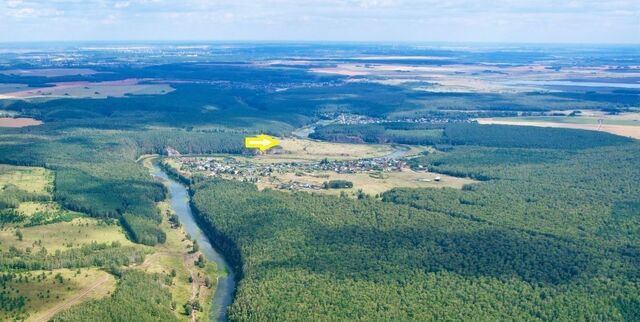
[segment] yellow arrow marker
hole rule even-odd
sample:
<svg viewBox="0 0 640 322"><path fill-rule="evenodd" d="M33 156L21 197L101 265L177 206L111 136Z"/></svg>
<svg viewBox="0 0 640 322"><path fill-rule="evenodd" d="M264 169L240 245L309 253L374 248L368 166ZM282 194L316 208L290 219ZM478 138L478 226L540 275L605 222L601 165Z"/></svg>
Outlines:
<svg viewBox="0 0 640 322"><path fill-rule="evenodd" d="M268 135L262 134L257 136L251 137L245 137L245 148L256 148L262 150L260 151L265 151L276 146L280 144L280 141L277 139Z"/></svg>

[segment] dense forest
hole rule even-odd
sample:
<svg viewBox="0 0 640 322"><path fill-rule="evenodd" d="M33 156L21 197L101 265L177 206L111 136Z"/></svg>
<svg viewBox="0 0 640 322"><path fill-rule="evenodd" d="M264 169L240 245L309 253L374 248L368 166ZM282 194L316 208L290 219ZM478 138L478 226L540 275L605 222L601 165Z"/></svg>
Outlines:
<svg viewBox="0 0 640 322"><path fill-rule="evenodd" d="M443 142L442 134L446 124L425 124L402 122L391 122L387 123L365 124L348 125L336 124L323 126L316 128L314 132L310 134L311 138L336 142L357 143L393 143L404 144L427 145L437 144Z"/></svg>
<svg viewBox="0 0 640 322"><path fill-rule="evenodd" d="M193 203L214 242L221 247L243 278L229 317L235 321L286 319L320 319L327 316L349 320L470 320L481 316L487 320L637 320L640 303L640 261L638 209L640 172L636 164L640 156L640 145L634 143L613 147L597 147L601 141L593 141L594 148L575 150L576 146L546 149L458 147L447 153L437 152L412 161L414 166L423 165L437 171L480 177L488 180L462 189L394 189L377 200L371 197L358 200L301 193L287 193L268 190L260 192L250 183L206 181L193 185Z"/></svg>
<svg viewBox="0 0 640 322"><path fill-rule="evenodd" d="M17 249L12 247L6 252L0 252L0 268L4 271L47 270L62 268L105 267L119 266L142 263L145 253L142 249L132 246L122 246L116 243L110 244L104 244L93 243L62 251L58 250L49 254L45 247L36 252L31 252Z"/></svg>
<svg viewBox="0 0 640 322"><path fill-rule="evenodd" d="M511 147L557 149L580 149L601 146L607 146L632 142L630 139L606 133L599 133L592 131L555 128L540 128L520 126L498 125L482 125L475 123L457 123L423 124L400 122L352 125L335 124L319 127L309 136L316 139L338 142L361 143L391 143L421 145L473 145L493 147Z"/></svg>

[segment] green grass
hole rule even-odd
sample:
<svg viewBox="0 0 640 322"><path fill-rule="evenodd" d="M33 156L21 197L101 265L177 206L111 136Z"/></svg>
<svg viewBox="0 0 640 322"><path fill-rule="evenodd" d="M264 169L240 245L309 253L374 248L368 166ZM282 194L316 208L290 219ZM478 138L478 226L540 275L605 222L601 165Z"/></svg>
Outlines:
<svg viewBox="0 0 640 322"><path fill-rule="evenodd" d="M62 222L50 224L16 228L5 228L0 231L0 249L5 251L12 247L20 249L30 248L35 252L42 248L46 248L50 252L75 248L95 242L100 243L108 243L117 242L124 246L133 244L127 238L121 226L115 220L110 223L92 218L76 218L68 222ZM21 241L16 237L16 231L20 231L23 236Z"/></svg>
<svg viewBox="0 0 640 322"><path fill-rule="evenodd" d="M33 271L15 274L12 280L5 284L3 290L10 293L12 298L24 297L25 305L20 309L14 310L0 309L0 319L7 321L17 319L28 318L34 320L50 317L51 310L57 306L91 289L79 299L79 303L93 299L105 297L115 289L115 278L108 273L97 269L82 269L78 270L62 269L57 269L50 271Z"/></svg>
<svg viewBox="0 0 640 322"><path fill-rule="evenodd" d="M53 184L53 172L40 167L27 167L6 165L0 164L0 192L9 185L15 186L19 189L31 193L43 195L51 195Z"/></svg>

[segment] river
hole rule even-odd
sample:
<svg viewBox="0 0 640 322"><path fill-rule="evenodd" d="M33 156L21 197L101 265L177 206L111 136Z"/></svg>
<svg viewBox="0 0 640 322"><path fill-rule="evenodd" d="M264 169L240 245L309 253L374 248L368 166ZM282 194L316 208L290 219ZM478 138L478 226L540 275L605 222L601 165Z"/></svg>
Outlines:
<svg viewBox="0 0 640 322"><path fill-rule="evenodd" d="M217 265L219 270L223 269L227 274L219 277L213 300L211 312L211 320L216 321L227 321L227 309L232 302L235 289L235 283L234 274L226 261L222 256L212 245L207 237L197 224L193 213L189 203L189 195L187 187L175 180L171 178L158 166L154 163L152 174L165 180L169 183L168 187L170 195L170 203L172 208L179 218L185 230L192 238L198 242L201 251L209 261L214 261Z"/></svg>

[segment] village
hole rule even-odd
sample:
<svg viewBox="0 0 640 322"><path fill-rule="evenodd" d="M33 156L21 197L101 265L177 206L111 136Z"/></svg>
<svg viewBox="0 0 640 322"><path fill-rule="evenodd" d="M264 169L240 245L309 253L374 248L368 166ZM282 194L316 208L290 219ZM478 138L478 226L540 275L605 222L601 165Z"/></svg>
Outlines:
<svg viewBox="0 0 640 322"><path fill-rule="evenodd" d="M260 184L266 184L278 189L295 190L321 190L327 187L316 179L330 180L334 175L366 174L373 179L386 179L391 174L409 170L404 160L386 157L350 160L332 160L324 159L317 161L299 161L262 164L254 162L250 159L238 158L227 156L175 156L174 160L180 164L180 170L193 174L199 174L209 177L216 177ZM437 182L441 180L440 176L435 176L432 181ZM417 169L422 172L427 172L427 169ZM302 180L310 177L317 180ZM432 180L415 178L419 180Z"/></svg>
<svg viewBox="0 0 640 322"><path fill-rule="evenodd" d="M326 124L355 125L368 124L402 123L438 124L451 123L469 123L473 120L466 118L453 118L449 116L435 117L436 116L422 117L409 117L394 119L379 118L355 114L337 113L324 113L319 116L324 120Z"/></svg>

